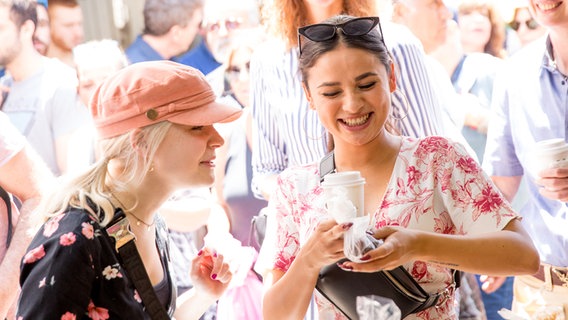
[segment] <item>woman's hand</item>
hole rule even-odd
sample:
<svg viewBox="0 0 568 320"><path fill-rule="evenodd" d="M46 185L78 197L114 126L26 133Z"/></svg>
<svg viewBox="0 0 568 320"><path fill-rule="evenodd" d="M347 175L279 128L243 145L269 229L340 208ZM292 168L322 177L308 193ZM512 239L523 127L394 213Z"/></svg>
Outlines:
<svg viewBox="0 0 568 320"><path fill-rule="evenodd" d="M206 248L203 248L193 260L192 263L192 267L190 275L194 286L198 295L207 295L212 297L216 300L225 292L232 278L232 274L229 269L229 265L225 263L222 255L213 252Z"/></svg>
<svg viewBox="0 0 568 320"><path fill-rule="evenodd" d="M350 270L360 272L375 272L381 270L391 270L407 262L415 259L415 253L417 249L416 245L417 241L418 231L399 227L383 227L372 235L377 239L383 239L384 243L377 248L366 253L361 259L366 262L361 263L349 262L345 262L340 266L346 270Z"/></svg>
<svg viewBox="0 0 568 320"><path fill-rule="evenodd" d="M351 223L337 224L335 220L329 219L320 222L306 243L302 247L296 259L303 262L306 266L308 268L319 271L322 267L338 261L339 260L345 257L343 250L344 249L343 238L344 233L354 224Z"/></svg>

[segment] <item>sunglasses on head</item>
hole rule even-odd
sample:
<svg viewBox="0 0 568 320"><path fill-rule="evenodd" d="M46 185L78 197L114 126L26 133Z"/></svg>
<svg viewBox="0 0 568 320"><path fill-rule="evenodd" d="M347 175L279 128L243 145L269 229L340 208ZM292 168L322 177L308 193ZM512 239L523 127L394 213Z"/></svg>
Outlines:
<svg viewBox="0 0 568 320"><path fill-rule="evenodd" d="M509 23L509 25L513 30L518 31L521 25L524 23L529 30L534 30L538 28L539 26L538 22L534 19L529 19L531 20L521 21L513 21Z"/></svg>
<svg viewBox="0 0 568 320"><path fill-rule="evenodd" d="M301 35L308 39L315 42L321 42L333 39L336 35L339 28L345 36L362 36L370 33L378 24L381 38L383 37L379 17L362 17L360 18L355 18L346 22L338 24L330 24L326 23L314 24L302 27L298 29L298 44L300 56L302 52Z"/></svg>

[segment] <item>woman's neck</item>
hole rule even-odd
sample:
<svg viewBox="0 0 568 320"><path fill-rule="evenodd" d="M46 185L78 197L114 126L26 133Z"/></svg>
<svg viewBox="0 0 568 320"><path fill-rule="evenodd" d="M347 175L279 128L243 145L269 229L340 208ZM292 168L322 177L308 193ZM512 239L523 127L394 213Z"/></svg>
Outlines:
<svg viewBox="0 0 568 320"><path fill-rule="evenodd" d="M342 144L340 143L335 145L335 160L337 171L345 171L354 170L363 171L380 169L390 159L397 156L400 148L401 138L400 136L395 136L385 132L383 136L378 138L374 141L364 146L356 146L349 144ZM353 157L354 154L358 156Z"/></svg>

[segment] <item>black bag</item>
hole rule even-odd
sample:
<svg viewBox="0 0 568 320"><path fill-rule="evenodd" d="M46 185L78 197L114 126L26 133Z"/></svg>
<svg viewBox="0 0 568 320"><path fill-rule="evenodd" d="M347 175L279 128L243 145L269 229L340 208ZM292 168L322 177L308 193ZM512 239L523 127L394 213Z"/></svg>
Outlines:
<svg viewBox="0 0 568 320"><path fill-rule="evenodd" d="M346 316L350 319L359 319L355 300L359 296L375 295L392 299L401 311L401 317L427 309L448 298L459 285L460 271L453 270L454 282L439 293L431 294L427 293L402 266L392 270L387 270L371 273L355 272L343 270L336 263L323 267L320 271L316 286L317 290ZM323 181L325 175L335 170L333 151L323 158L320 163L320 181ZM348 260L344 259L337 263Z"/></svg>
<svg viewBox="0 0 568 320"><path fill-rule="evenodd" d="M402 266L389 271L382 271L371 273L344 271L334 263L321 269L316 286L317 290L346 316L350 319L358 319L356 304L356 297L361 296L374 295L389 298L400 308L402 317L430 308L449 296L459 285L459 272L454 270L454 283L438 294L428 294L423 289Z"/></svg>

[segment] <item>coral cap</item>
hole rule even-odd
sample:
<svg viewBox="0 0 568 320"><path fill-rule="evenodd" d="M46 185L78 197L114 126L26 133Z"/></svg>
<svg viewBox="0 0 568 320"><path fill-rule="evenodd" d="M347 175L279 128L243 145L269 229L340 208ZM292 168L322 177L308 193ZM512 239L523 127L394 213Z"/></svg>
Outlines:
<svg viewBox="0 0 568 320"><path fill-rule="evenodd" d="M100 138L111 138L128 132L134 129L143 127L163 121L168 121L178 124L194 126L210 125L216 123L233 121L241 115L241 109L215 102L216 97L210 86L201 72L194 68L167 60L138 63L128 66L109 77L98 87L90 101L90 108L94 123Z"/></svg>

